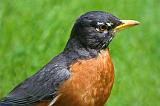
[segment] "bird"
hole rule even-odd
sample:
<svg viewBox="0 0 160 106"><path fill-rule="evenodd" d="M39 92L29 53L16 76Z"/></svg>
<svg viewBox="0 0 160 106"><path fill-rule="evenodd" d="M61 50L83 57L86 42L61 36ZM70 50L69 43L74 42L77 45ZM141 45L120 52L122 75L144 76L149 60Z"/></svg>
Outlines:
<svg viewBox="0 0 160 106"><path fill-rule="evenodd" d="M38 71L33 75L29 77L18 85L6 96L2 98L0 102L0 106L104 106L108 99L111 93L112 88L114 81L114 67L110 56L109 49L109 45L115 36L115 34L123 29L138 25L140 22L133 20L121 20L115 16L110 13L103 11L90 11L83 14L79 17L76 20L71 31L70 37L64 48L61 53L54 57L45 65Z"/></svg>

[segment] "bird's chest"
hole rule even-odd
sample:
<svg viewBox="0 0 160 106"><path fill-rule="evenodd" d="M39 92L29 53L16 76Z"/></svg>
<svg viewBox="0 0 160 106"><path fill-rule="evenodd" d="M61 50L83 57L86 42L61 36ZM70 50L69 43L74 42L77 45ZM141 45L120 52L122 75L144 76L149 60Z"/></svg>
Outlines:
<svg viewBox="0 0 160 106"><path fill-rule="evenodd" d="M101 51L99 55L95 58L87 60L80 60L73 64L70 68L72 74L69 80L66 81L60 89L60 92L61 96L59 100L59 106L76 106L74 105L81 106L103 106L107 99L110 94L114 78L114 71L113 67L109 54L108 50L104 50L106 51Z"/></svg>

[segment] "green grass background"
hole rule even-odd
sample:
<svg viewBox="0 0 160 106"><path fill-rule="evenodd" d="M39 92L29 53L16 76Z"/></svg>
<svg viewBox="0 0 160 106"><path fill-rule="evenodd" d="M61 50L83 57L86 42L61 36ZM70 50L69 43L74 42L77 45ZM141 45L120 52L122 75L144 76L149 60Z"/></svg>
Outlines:
<svg viewBox="0 0 160 106"><path fill-rule="evenodd" d="M160 0L88 0L44 0L0 0L0 98L4 96L19 83L29 76L33 74L45 64L54 56L58 54L64 47L70 34L70 31L76 18L82 14L88 11L95 10L100 10L107 11L113 14L122 19L134 19L140 21L141 25L136 27L125 30L117 34L116 38L113 41L110 46L110 50L112 58L115 68L115 81L111 95L105 106L159 106L160 104Z"/></svg>

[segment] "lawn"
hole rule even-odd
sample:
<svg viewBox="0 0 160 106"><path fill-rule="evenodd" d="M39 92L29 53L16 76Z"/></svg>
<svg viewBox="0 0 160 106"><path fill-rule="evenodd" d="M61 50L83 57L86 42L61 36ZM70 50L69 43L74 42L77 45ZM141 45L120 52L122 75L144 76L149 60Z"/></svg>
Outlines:
<svg viewBox="0 0 160 106"><path fill-rule="evenodd" d="M116 37L113 41L110 46L110 50L112 58L115 68L115 81L111 95L105 106L159 106L160 102L160 33L160 11L160 1L158 0L98 0L100 1L92 0L83 0L79 1L73 0L7 0L0 0L0 99L4 96L19 83L36 72L54 56L55 56L62 51L69 37L71 29L73 25L76 18L85 12L93 10L101 10L109 12L115 15L121 19L132 19L140 21L141 25L118 33Z"/></svg>

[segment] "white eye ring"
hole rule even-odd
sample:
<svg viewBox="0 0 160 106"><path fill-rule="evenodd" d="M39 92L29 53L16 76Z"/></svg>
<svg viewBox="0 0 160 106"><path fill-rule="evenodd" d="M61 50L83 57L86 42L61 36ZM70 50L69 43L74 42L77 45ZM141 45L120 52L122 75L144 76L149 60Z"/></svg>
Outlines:
<svg viewBox="0 0 160 106"><path fill-rule="evenodd" d="M97 25L104 25L104 23L102 22L97 22Z"/></svg>
<svg viewBox="0 0 160 106"><path fill-rule="evenodd" d="M113 23L109 22L111 23L106 23L109 27L113 25Z"/></svg>
<svg viewBox="0 0 160 106"><path fill-rule="evenodd" d="M100 31L99 28L95 28L97 29L95 30L99 32Z"/></svg>
<svg viewBox="0 0 160 106"><path fill-rule="evenodd" d="M97 22L98 28L95 29L99 32L106 32L107 28L107 25L106 24L101 22Z"/></svg>
<svg viewBox="0 0 160 106"><path fill-rule="evenodd" d="M95 29L99 32L102 32L107 33L109 31L105 30L102 31L98 28Z"/></svg>

